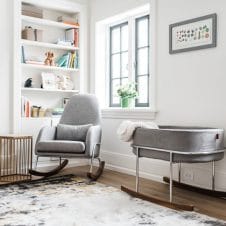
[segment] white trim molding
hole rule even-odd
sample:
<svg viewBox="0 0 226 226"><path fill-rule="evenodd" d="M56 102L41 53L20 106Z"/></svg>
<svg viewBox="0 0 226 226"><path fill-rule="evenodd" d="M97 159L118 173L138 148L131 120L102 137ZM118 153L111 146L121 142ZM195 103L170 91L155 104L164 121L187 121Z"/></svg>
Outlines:
<svg viewBox="0 0 226 226"><path fill-rule="evenodd" d="M127 108L123 109L124 108L105 108L107 109L102 109L102 117L105 118L122 119L144 119L151 120L155 119L156 115L157 112L148 108L135 108L131 109Z"/></svg>

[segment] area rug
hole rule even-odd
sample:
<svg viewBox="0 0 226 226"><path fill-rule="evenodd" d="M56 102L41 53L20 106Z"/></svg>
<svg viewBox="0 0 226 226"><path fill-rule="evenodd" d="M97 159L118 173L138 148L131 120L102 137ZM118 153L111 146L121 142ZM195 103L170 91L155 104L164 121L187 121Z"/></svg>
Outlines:
<svg viewBox="0 0 226 226"><path fill-rule="evenodd" d="M118 189L98 183L89 184L82 180L71 175L38 181L31 183L23 183L19 185L13 185L0 187L0 225L3 226L68 226L136 226L141 225L164 226L205 226L221 226L226 225L225 222L196 213L192 212L181 212L162 207L155 204L131 197Z"/></svg>

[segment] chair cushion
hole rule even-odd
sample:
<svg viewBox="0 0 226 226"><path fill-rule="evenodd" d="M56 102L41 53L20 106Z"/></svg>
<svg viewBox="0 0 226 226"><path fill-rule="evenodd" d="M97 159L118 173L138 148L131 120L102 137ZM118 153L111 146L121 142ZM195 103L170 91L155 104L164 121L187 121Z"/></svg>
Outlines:
<svg viewBox="0 0 226 226"><path fill-rule="evenodd" d="M43 141L39 142L36 146L36 150L39 152L64 153L84 153L85 149L85 145L84 142L76 141L75 141L55 140L53 141Z"/></svg>
<svg viewBox="0 0 226 226"><path fill-rule="evenodd" d="M63 140L80 141L85 141L86 139L86 135L88 130L92 125L93 124L79 125L74 125L58 124L57 127L57 132L56 139L59 140Z"/></svg>

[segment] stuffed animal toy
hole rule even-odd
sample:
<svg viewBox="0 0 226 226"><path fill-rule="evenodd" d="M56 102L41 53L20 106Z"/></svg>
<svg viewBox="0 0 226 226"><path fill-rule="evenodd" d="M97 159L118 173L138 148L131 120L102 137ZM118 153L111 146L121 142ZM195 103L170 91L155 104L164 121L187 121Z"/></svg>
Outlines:
<svg viewBox="0 0 226 226"><path fill-rule="evenodd" d="M52 52L48 52L44 54L47 56L46 57L45 62L44 60L45 65L50 66L54 66L55 65L54 60L54 53Z"/></svg>

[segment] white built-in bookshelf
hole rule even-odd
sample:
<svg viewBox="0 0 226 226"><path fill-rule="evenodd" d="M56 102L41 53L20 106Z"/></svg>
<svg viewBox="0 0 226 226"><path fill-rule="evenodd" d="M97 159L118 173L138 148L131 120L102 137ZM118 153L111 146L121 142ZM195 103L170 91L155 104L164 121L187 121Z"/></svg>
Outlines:
<svg viewBox="0 0 226 226"><path fill-rule="evenodd" d="M29 100L29 107L33 106L37 106L47 110L63 108L63 102L65 98L69 98L73 95L86 91L85 78L86 58L85 54L86 50L86 10L85 6L68 1L60 0L18 0L14 2L14 71L13 88L14 92L13 97L14 101L13 108L13 133L28 133L33 135L35 140L39 129L43 126L56 124L60 116L55 116L51 117L49 114L44 117L32 117L32 114L26 115L23 114L23 99ZM54 74L58 80L61 79L59 83L63 87L57 86L49 89L43 86L43 74ZM22 38L21 32L28 27L42 31L42 39L36 41L29 38ZM68 29L73 29L78 32L78 43L69 45L66 41L65 31ZM26 13L22 12L24 5L28 5L32 7L42 11L42 17L40 18L30 15L25 15ZM46 58L45 53L50 51L54 53L54 58L55 64L52 66L43 64ZM66 66L59 63L68 52L71 58ZM74 18L75 23L68 24L67 22L58 20L59 17L68 18ZM32 79L32 87L25 87L25 81L30 78ZM70 82L70 87L63 84L66 77Z"/></svg>

